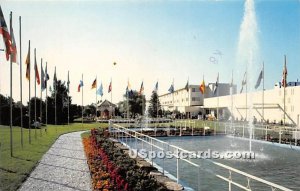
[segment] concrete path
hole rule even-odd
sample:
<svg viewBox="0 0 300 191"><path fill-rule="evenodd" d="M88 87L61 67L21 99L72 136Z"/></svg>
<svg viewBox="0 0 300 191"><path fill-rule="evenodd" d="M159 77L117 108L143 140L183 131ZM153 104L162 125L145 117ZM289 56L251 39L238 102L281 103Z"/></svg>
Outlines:
<svg viewBox="0 0 300 191"><path fill-rule="evenodd" d="M91 184L90 175L82 143L81 134L83 132L75 132L61 135L44 156L38 165L35 169L30 175L30 176L24 183L20 189L22 191L41 191L39 190L48 191L58 190L69 191L77 190L82 191L91 191Z"/></svg>

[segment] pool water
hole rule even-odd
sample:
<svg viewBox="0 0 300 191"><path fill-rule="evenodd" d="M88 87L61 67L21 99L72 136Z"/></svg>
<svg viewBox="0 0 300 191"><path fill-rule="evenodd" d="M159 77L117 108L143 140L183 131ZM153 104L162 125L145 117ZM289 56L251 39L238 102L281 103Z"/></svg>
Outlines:
<svg viewBox="0 0 300 191"><path fill-rule="evenodd" d="M218 174L228 178L229 176L229 172L211 162L212 161L219 162L247 173L293 190L300 190L300 150L288 148L284 148L274 145L260 142L252 141L252 150L255 154L255 159L213 159L209 160L205 159L192 159L192 162L200 165L200 170L184 161L179 160L179 175L181 183L187 185L195 190L224 190L228 189L228 183L215 176ZM229 151L249 151L249 141L250 140L226 136L193 136L182 137L161 137L159 139L169 143L190 151L207 151L208 149L222 153ZM154 162L161 166L164 165L166 171L167 171L176 177L176 159L155 159ZM255 181L250 181L251 189L254 190L271 190L271 188ZM247 179L244 177L233 173L231 178L247 187ZM239 190L237 187L233 186L231 190ZM145 145L144 149L149 149Z"/></svg>

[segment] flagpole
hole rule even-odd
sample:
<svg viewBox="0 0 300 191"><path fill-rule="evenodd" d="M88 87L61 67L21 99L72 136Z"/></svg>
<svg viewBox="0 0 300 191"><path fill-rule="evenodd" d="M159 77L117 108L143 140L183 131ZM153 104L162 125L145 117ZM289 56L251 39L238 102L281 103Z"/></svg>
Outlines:
<svg viewBox="0 0 300 191"><path fill-rule="evenodd" d="M34 124L35 130L35 139L37 139L36 124L37 120L36 111L36 72L37 68L36 61L36 47L34 50L35 62L35 64L34 69L35 67L35 71L34 74L35 72L35 77L34 81L35 81L34 85L35 91L35 120Z"/></svg>
<svg viewBox="0 0 300 191"><path fill-rule="evenodd" d="M47 84L48 79L48 75L47 66L47 61L46 64L46 73L45 71L46 79L46 83L45 81L46 85L45 84L46 92L46 98L45 99L46 107L45 111L46 109L46 122L45 120L46 124L46 133L47 131L48 117L47 113L48 113L47 109L48 111L48 104L47 100L48 94L48 87L47 89L48 83Z"/></svg>
<svg viewBox="0 0 300 191"><path fill-rule="evenodd" d="M189 76L188 79L188 91L187 89L188 93L188 106L190 109L190 97L189 84ZM188 119L190 119L191 113L192 112L188 112Z"/></svg>
<svg viewBox="0 0 300 191"><path fill-rule="evenodd" d="M263 76L263 84L262 99L262 123L264 123L264 95L265 87L264 89L265 83L265 76L264 71L265 73L264 68L264 61L263 64L263 71L262 76L263 74L262 78Z"/></svg>
<svg viewBox="0 0 300 191"><path fill-rule="evenodd" d="M129 93L129 79L128 77L127 90L127 118L129 124L129 95L128 97Z"/></svg>
<svg viewBox="0 0 300 191"><path fill-rule="evenodd" d="M70 89L69 84L69 70L68 73L68 83L67 81L68 89L67 95L68 97L68 127L70 123L69 122L70 117L69 114L69 110L70 112L69 107L70 105L69 100L70 102L69 97L69 93Z"/></svg>
<svg viewBox="0 0 300 191"><path fill-rule="evenodd" d="M55 97L55 122L56 134L57 132L57 125L56 127L57 123L57 82L56 69L56 65L55 68L55 79L53 79L55 82L54 86L56 87L54 87L55 91L54 93Z"/></svg>
<svg viewBox="0 0 300 191"><path fill-rule="evenodd" d="M10 51L10 154L12 158L13 154L13 142L12 121L12 116L13 118L12 113L12 51ZM12 34L12 12L10 12L10 34Z"/></svg>
<svg viewBox="0 0 300 191"><path fill-rule="evenodd" d="M21 16L19 16L19 33L20 43L19 47L20 61L20 100L21 104L20 109L20 117L21 123L20 121L21 129L21 143L22 149L24 145L23 144L23 104L22 99L23 101L22 96L22 46L21 29Z"/></svg>
<svg viewBox="0 0 300 191"><path fill-rule="evenodd" d="M203 92L203 106L204 106L205 92L204 90ZM205 89L205 83L203 83L204 81L204 73L203 75L203 79L202 84L204 85L204 89ZM204 110L205 111L204 118L206 114L205 108ZM205 136L205 132L204 130L204 134ZM200 87L201 87L201 86L200 85Z"/></svg>
<svg viewBox="0 0 300 191"><path fill-rule="evenodd" d="M286 121L286 87L287 83L286 72L286 55L284 55L284 61L285 63L284 68L285 72L284 70L284 77L283 75L284 79L284 122L283 123L285 127Z"/></svg>
<svg viewBox="0 0 300 191"><path fill-rule="evenodd" d="M40 93L40 123L42 124L42 94L43 88L42 90L43 86L42 88L43 85L41 84L40 88L41 86ZM41 73L43 69L42 66L43 59L41 57L41 71L40 69ZM40 128L40 136L42 136L42 126ZM44 81L44 79L41 79L41 83L45 82Z"/></svg>
<svg viewBox="0 0 300 191"><path fill-rule="evenodd" d="M158 87L156 92L157 96L157 103L155 104L157 104L156 108L157 112L157 115L156 118L158 122L158 116L159 104L158 106L159 100L158 91ZM155 135L156 137L157 128L158 124L156 124L155 127ZM157 78L157 82L158 84L158 80Z"/></svg>
<svg viewBox="0 0 300 191"><path fill-rule="evenodd" d="M97 123L97 74L96 76L96 89L95 87L96 101L95 105L96 109L95 107L96 114L95 112L95 119Z"/></svg>
<svg viewBox="0 0 300 191"><path fill-rule="evenodd" d="M217 97L218 95L217 100L217 119L218 129L219 127L219 86L218 88L219 84L219 73L218 71L217 84L217 88L216 86L217 90ZM216 136L216 132L215 130L215 134Z"/></svg>
<svg viewBox="0 0 300 191"><path fill-rule="evenodd" d="M231 86L231 129L233 125L233 71L232 69L232 73Z"/></svg>
<svg viewBox="0 0 300 191"><path fill-rule="evenodd" d="M245 118L246 123L247 121L248 115L247 117L248 111L247 112L248 109L248 105L247 107L248 102L247 104L248 98L248 94L247 96L248 92L248 70L247 72L248 68L246 64L246 85L245 83L246 87L246 103Z"/></svg>
<svg viewBox="0 0 300 191"><path fill-rule="evenodd" d="M28 72L29 76L29 88L28 93L29 91L29 98L28 96L29 101L28 108L29 124L29 144L31 144L31 63L29 60L29 74ZM29 41L29 59L30 57L30 39Z"/></svg>
<svg viewBox="0 0 300 191"><path fill-rule="evenodd" d="M84 108L83 103L83 85L82 88L82 127L83 125L83 112ZM83 82L83 73L82 75L82 84Z"/></svg>
<svg viewBox="0 0 300 191"><path fill-rule="evenodd" d="M111 80L111 102L113 105L112 100L112 77ZM112 109L111 107L112 117L111 115L112 119L114 115L113 108L111 105Z"/></svg>

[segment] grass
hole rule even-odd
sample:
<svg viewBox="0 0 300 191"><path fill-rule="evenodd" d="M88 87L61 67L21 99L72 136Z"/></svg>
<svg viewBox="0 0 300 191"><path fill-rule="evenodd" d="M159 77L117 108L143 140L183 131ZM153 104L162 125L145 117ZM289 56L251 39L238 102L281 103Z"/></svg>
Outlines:
<svg viewBox="0 0 300 191"><path fill-rule="evenodd" d="M106 127L108 124L91 123L87 124L76 123L68 125L48 125L48 129L46 133L44 129L40 131L39 129L35 130L31 129L31 133L32 141L29 145L29 129L23 129L24 144L22 149L21 142L21 131L20 127L13 127L13 157L10 156L10 128L7 126L0 126L0 141L1 145L0 150L0 190L5 190L9 191L16 190L20 187L22 183L34 168L37 163L51 146L59 136L65 133L83 130L89 130L93 128L102 127Z"/></svg>

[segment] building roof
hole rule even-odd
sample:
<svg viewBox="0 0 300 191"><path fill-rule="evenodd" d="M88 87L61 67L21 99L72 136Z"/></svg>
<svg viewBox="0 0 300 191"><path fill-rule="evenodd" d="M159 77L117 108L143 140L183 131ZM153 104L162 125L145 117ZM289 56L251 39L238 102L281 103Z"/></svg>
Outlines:
<svg viewBox="0 0 300 191"><path fill-rule="evenodd" d="M99 108L104 107L116 107L116 105L107 100L105 100L98 106Z"/></svg>

